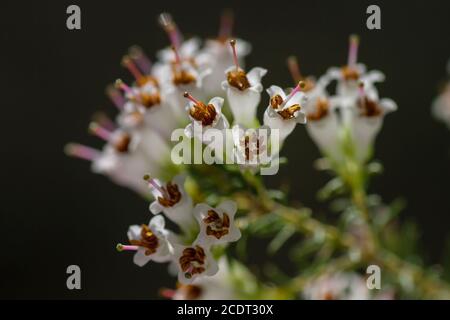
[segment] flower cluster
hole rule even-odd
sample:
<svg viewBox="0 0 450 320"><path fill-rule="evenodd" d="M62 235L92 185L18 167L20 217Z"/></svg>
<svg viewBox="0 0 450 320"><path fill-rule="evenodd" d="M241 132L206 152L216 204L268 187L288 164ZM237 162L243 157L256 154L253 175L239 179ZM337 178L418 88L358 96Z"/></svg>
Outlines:
<svg viewBox="0 0 450 320"><path fill-rule="evenodd" d="M141 267L151 260L157 262L171 262L173 268L177 270L179 283L184 284L191 284L196 278L204 276L214 276L218 271L218 266L210 248L216 245L224 245L238 240L241 235L239 229L235 226L234 219L237 210L236 203L230 200L224 201L215 208L203 203L197 204L194 208L192 199L186 192L184 186L185 180L183 176L179 175L169 182L164 183L147 175L143 177L155 199L150 205L149 209L154 215L148 224L130 226L128 233L129 245L117 244L118 251L135 251L134 262ZM161 213L178 226L181 232L177 234L165 228L165 219ZM197 233L195 240L191 242L189 236Z"/></svg>
<svg viewBox="0 0 450 320"><path fill-rule="evenodd" d="M170 45L156 54L157 59L153 64L140 47L132 46L121 62L134 78L130 85L119 79L105 91L119 112L115 121L100 113L89 126L90 132L106 142L101 150L74 143L66 145L66 154L91 161L92 170L107 176L116 183L131 189L151 200L149 210L153 216L147 224L129 226L127 243L117 245L118 251L134 251L134 263L141 267L151 261L169 264L169 271L178 277L177 289L162 289L162 295L173 299L258 298L355 299L382 298L368 293L363 278L356 271L373 260L383 263L386 269L402 264L401 259L387 253L389 249L377 247L390 245L380 235L391 219L375 217L375 211L388 207L366 195L366 182L375 138L382 126L385 115L397 109L394 101L380 97L375 84L385 79L381 71L369 71L357 60L359 40L357 36L351 36L347 63L342 67L330 68L322 77L302 76L296 57L289 57L287 63L295 85L287 89L274 85L267 87L265 96L262 80L268 71L260 67L247 68L243 60L251 51L250 43L232 36L233 15L227 11L222 17L218 37L203 42L198 38L185 39L171 16L165 13L160 15L160 23L170 39ZM267 190L261 177L256 174L279 160L280 148L298 124L303 125L326 159L323 163L336 176L322 190L339 189L341 217L338 226L321 222L313 217L307 208L289 207L283 190ZM289 283L266 284L256 278L229 252L225 253L230 244L240 239L236 247L245 252L247 238L260 234L273 236L267 251L276 252L294 233L304 236L298 245L299 275ZM174 133L181 131L186 148L198 156L194 143L199 141L200 151L209 149L217 133L223 135L224 152L213 152L218 165L197 166L177 163L172 160L175 148L172 144ZM447 89L435 102L435 113L448 121L450 106ZM450 292L431 279L426 284L443 296ZM261 103L264 107L262 121L258 120L258 108ZM392 279L399 278L397 270L390 270ZM170 221L177 231L169 230L165 223ZM309 270L305 258L315 262ZM332 267L322 268L328 262ZM391 238L397 232L389 232Z"/></svg>

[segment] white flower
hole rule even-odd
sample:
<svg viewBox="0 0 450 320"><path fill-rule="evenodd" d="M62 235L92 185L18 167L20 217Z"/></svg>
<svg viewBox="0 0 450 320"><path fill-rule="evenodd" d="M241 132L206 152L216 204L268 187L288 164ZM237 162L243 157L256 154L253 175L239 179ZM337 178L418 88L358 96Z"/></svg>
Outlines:
<svg viewBox="0 0 450 320"><path fill-rule="evenodd" d="M310 300L365 300L369 299L369 292L366 283L362 277L353 273L338 273L336 274L327 274L322 276L307 283L303 292L303 298Z"/></svg>
<svg viewBox="0 0 450 320"><path fill-rule="evenodd" d="M153 214L157 214L163 211L167 218L168 218L179 225L182 230L189 231L195 226L195 221L191 211L193 206L191 197L186 192L184 187L185 179L185 175L178 175L171 181L164 184L157 179L152 178L147 175L143 177L146 180L155 200L150 204L149 209Z"/></svg>
<svg viewBox="0 0 450 320"><path fill-rule="evenodd" d="M378 100L373 92L373 97L371 97L367 94L364 94L357 100L356 107L353 111L353 119L351 122L353 137L356 149L356 156L358 160L365 161L370 155L371 149L376 136L382 126L383 120L385 115L397 109L397 105L393 100L385 98Z"/></svg>
<svg viewBox="0 0 450 320"><path fill-rule="evenodd" d="M222 113L221 110L224 102L223 98L217 97L211 99L208 104L205 104L199 100L195 99L192 95L187 92L185 92L183 96L190 100L186 106L186 111L188 112L191 123L186 126L185 131L186 136L190 138L196 137L202 140L207 130L213 128L219 130L225 129L229 127L228 121Z"/></svg>
<svg viewBox="0 0 450 320"><path fill-rule="evenodd" d="M212 71L205 79L204 84L204 92L209 96L221 95L222 91L222 82L224 81L226 73L230 66L233 65L233 50L229 45L228 38L217 38L219 39L207 40L205 46L201 52L197 57L197 61L201 64L208 65ZM236 45L236 50L239 66L244 67L244 58L251 52L251 45L247 42L237 38Z"/></svg>
<svg viewBox="0 0 450 320"><path fill-rule="evenodd" d="M283 141L294 129L297 123L306 123L306 116L304 112L303 107L307 100L306 95L302 92L300 90L304 83L300 82L288 96L279 86L271 86L267 91L270 97L270 102L264 114L264 124L274 130L279 130L280 141Z"/></svg>
<svg viewBox="0 0 450 320"><path fill-rule="evenodd" d="M448 127L450 130L450 83L447 83L444 89L440 95L433 101L432 108L432 112L435 118L444 122Z"/></svg>
<svg viewBox="0 0 450 320"><path fill-rule="evenodd" d="M177 45L177 50L179 57L182 61L195 61L195 57L196 57L200 47L201 42L199 38L195 37L182 42L178 47ZM174 63L177 58L173 49L173 47L169 47L164 49L157 52L157 56L160 61L164 63Z"/></svg>
<svg viewBox="0 0 450 320"><path fill-rule="evenodd" d="M269 148L270 128L266 126L263 126L257 129L247 129L240 125L235 125L232 129L234 149L237 162L243 171L248 170L253 173L257 171L261 165L266 165L270 162L272 158L269 154Z"/></svg>
<svg viewBox="0 0 450 320"><path fill-rule="evenodd" d="M205 244L208 246L214 244L222 244L237 241L241 236L241 232L234 223L234 217L237 210L237 206L235 202L230 200L227 200L220 203L215 209L206 204L197 204L194 209L193 213L200 226L200 232L196 241L199 244Z"/></svg>
<svg viewBox="0 0 450 320"><path fill-rule="evenodd" d="M151 219L148 225L143 224L142 226L134 225L130 226L128 234L130 245L117 244L117 251L135 251L134 260L133 258L135 264L142 267L151 260L157 262L166 262L172 259L172 247L168 240L169 235L169 231L165 229L165 223L164 219L160 214Z"/></svg>
<svg viewBox="0 0 450 320"><path fill-rule="evenodd" d="M233 286L232 279L229 268L229 264L226 258L221 258L218 263L219 267L219 271L215 275L208 277L199 277L191 284L188 285L178 284L176 290L164 290L163 295L174 300L228 300L237 299L237 295Z"/></svg>
<svg viewBox="0 0 450 320"><path fill-rule="evenodd" d="M197 278L205 276L214 276L218 271L218 266L208 247L195 243L190 246L184 246L176 244L174 246L175 251L174 256L174 260L176 263L178 271L178 281L182 284L190 284Z"/></svg>
<svg viewBox="0 0 450 320"><path fill-rule="evenodd" d="M225 70L226 80L222 82L222 88L226 91L228 102L234 118L234 123L249 126L253 126L256 120L256 115L257 107L259 103L262 90L261 78L267 73L267 70L259 67L252 68L247 74L239 65L236 49L236 41L231 39L230 43L233 50L234 65Z"/></svg>

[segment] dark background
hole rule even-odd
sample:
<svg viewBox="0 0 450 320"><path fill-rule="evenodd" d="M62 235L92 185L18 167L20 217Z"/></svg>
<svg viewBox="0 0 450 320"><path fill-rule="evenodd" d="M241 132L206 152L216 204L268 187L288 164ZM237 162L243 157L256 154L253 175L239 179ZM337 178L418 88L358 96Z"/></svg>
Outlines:
<svg viewBox="0 0 450 320"><path fill-rule="evenodd" d="M91 174L87 163L64 157L63 147L66 142L77 141L99 147L101 142L85 133L90 116L100 108L114 114L114 108L103 94L104 86L119 77L131 79L118 62L131 44L140 44L152 57L156 50L167 44L167 38L155 21L161 11L171 11L183 33L215 36L222 8L233 8L236 15L235 33L252 43L254 49L246 65L267 67L270 71L263 81L265 86L275 83L284 86L291 85L291 80L284 59L292 53L300 56L303 73L320 75L330 66L346 62L348 34L357 32L361 37L360 59L372 69L381 69L387 76L387 81L380 85L381 95L392 98L399 104L399 111L388 116L377 141L376 157L384 163L385 173L374 182L373 191L382 194L387 202L401 195L409 201L401 219L415 219L422 231L421 243L427 263L438 263L441 259L450 223L449 179L450 133L445 126L431 118L429 108L439 83L445 76L445 66L450 54L449 1L373 1L382 9L382 31L370 31L365 28L367 2L363 1L220 1L199 2L195 1L43 1L28 3L7 0L1 2L0 89L2 93L1 206L0 298L153 298L160 286L172 287L175 282L167 276L166 265L152 264L142 269L133 264L131 255L116 253L115 244L126 239L127 225L148 221L147 203L131 192L116 186L103 177ZM300 126L289 139L284 152L291 162L276 176L267 180L273 186L289 179L292 186L291 197L319 210L315 196L316 191L328 178L312 169L312 161L318 157L318 151ZM66 7L72 3L80 5L82 13L82 31L66 30ZM66 290L66 266L78 264L82 270L82 291Z"/></svg>

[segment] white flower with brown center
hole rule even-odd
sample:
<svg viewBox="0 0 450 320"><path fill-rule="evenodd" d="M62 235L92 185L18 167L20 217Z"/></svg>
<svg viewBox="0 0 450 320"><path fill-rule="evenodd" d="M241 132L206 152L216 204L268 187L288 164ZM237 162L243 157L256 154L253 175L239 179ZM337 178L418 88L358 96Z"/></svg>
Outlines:
<svg viewBox="0 0 450 320"><path fill-rule="evenodd" d="M182 95L189 101L186 107L191 123L187 125L184 131L187 137L191 138L195 137L202 140L207 130L213 128L219 130L225 129L229 127L228 121L222 113L223 98L217 97L210 100L208 104L206 104L195 98L190 93L186 92Z"/></svg>
<svg viewBox="0 0 450 320"><path fill-rule="evenodd" d="M374 91L377 95L377 90L374 85L375 83L384 81L385 76L382 72L375 70L371 71L367 71L365 65L357 62L358 55L359 39L358 35L351 35L349 39L349 47L348 60L346 65L340 68L333 67L328 70L327 75L331 80L337 80L336 94L341 97L341 105L344 107L351 105L353 101L358 95L358 87L360 83L363 83L367 91Z"/></svg>
<svg viewBox="0 0 450 320"><path fill-rule="evenodd" d="M150 204L149 209L153 214L158 214L162 212L171 220L179 225L182 230L186 231L190 231L195 224L195 221L191 213L193 205L191 197L185 191L184 185L186 177L183 175L177 175L171 181L164 183L157 179L153 178L145 174L144 179L147 183L155 200Z"/></svg>
<svg viewBox="0 0 450 320"><path fill-rule="evenodd" d="M196 243L209 245L233 242L237 241L241 236L241 232L235 224L234 219L237 210L237 206L235 202L230 200L226 200L221 203L215 208L203 203L196 205L194 209L193 214L200 226L200 232L197 238Z"/></svg>
<svg viewBox="0 0 450 320"><path fill-rule="evenodd" d="M370 156L375 138L382 126L384 117L387 114L396 110L398 105L392 100L387 98L379 99L377 95L373 91L369 93L364 90L363 84L360 84L360 94L356 102L356 106L353 110L353 118L351 122L351 128L356 149L356 155L359 160L364 161Z"/></svg>
<svg viewBox="0 0 450 320"><path fill-rule="evenodd" d="M189 246L174 245L175 251L174 258L178 271L178 280L181 284L188 285L192 283L197 278L205 276L214 276L218 271L218 265L208 247L201 244L194 243L193 245Z"/></svg>
<svg viewBox="0 0 450 320"><path fill-rule="evenodd" d="M247 73L240 67L236 49L236 41L231 39L230 43L233 50L233 56L235 65L228 68L225 72L226 76L226 80L222 82L222 88L227 92L227 100L234 118L234 124L241 124L250 127L255 124L256 118L257 107L260 101L261 93L263 89L261 82L262 77L267 73L267 70L256 66Z"/></svg>
<svg viewBox="0 0 450 320"><path fill-rule="evenodd" d="M268 164L272 158L269 154L269 148L270 128L266 126L263 126L257 129L247 129L240 125L235 125L232 129L235 157L242 171L248 170L254 174L260 167Z"/></svg>
<svg viewBox="0 0 450 320"><path fill-rule="evenodd" d="M233 276L231 273L229 263L225 257L221 257L218 262L219 270L216 275L205 277L200 277L198 278L190 284L186 285L186 284L177 283L176 289L164 289L160 291L163 297L175 300L227 300L238 299L238 292L233 286Z"/></svg>
<svg viewBox="0 0 450 320"><path fill-rule="evenodd" d="M229 44L231 38L234 20L233 13L229 10L225 10L221 18L219 31L216 38L206 40L204 47L197 56L196 61L201 64L208 65L212 71L206 78L204 84L204 90L208 96L219 96L223 93L222 84L226 71L229 67L234 64L233 55L233 51ZM247 42L240 39L236 39L236 52L239 64L243 69L244 65L244 58L251 52L251 45Z"/></svg>
<svg viewBox="0 0 450 320"><path fill-rule="evenodd" d="M294 129L297 123L306 124L306 116L304 112L304 105L307 100L306 95L301 90L305 84L302 80L288 95L278 86L271 86L267 91L270 97L269 105L264 114L264 125L268 126L271 130L279 130L280 141L283 141Z"/></svg>
<svg viewBox="0 0 450 320"><path fill-rule="evenodd" d="M128 130L107 128L96 122L92 122L89 127L90 132L105 141L106 143L102 151L95 150L89 147L78 144L71 143L66 146L65 150L68 155L91 161L92 165L91 167L93 172L103 174L112 179L115 183L132 189L142 194L146 193L143 184L138 182L145 172L154 172L158 174L161 169L161 164L148 156L144 150L142 142L142 136L133 133Z"/></svg>
<svg viewBox="0 0 450 320"><path fill-rule="evenodd" d="M133 259L135 264L142 267L151 260L157 262L166 262L171 260L173 251L168 239L169 235L169 231L165 229L165 223L164 219L160 214L151 219L148 225L131 225L128 232L129 244L118 244L116 248L119 251L132 251L136 252Z"/></svg>

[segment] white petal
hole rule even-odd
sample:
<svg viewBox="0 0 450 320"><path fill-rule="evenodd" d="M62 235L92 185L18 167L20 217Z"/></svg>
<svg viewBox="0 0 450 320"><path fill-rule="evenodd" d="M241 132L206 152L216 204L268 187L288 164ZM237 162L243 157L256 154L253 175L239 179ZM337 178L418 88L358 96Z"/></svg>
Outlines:
<svg viewBox="0 0 450 320"><path fill-rule="evenodd" d="M283 99L283 101L286 97L286 95L284 91L281 87L273 85L272 85L265 91L269 94L270 98L274 97L276 95L280 95Z"/></svg>
<svg viewBox="0 0 450 320"><path fill-rule="evenodd" d="M267 70L263 68L258 67L254 67L247 73L247 77L252 87L253 86L254 86L261 82L261 78L267 73Z"/></svg>
<svg viewBox="0 0 450 320"><path fill-rule="evenodd" d="M154 231L160 231L164 229L165 225L165 221L163 216L162 215L159 215L155 216L150 220L149 225L150 229Z"/></svg>
<svg viewBox="0 0 450 320"><path fill-rule="evenodd" d="M164 207L160 204L158 200L156 200L152 202L149 207L150 212L151 212L156 215L163 211Z"/></svg>
<svg viewBox="0 0 450 320"><path fill-rule="evenodd" d="M224 101L224 99L220 97L213 97L209 102L209 104L212 104L214 106L217 113L221 113L221 111Z"/></svg>
<svg viewBox="0 0 450 320"><path fill-rule="evenodd" d="M226 200L222 202L221 202L217 208L222 211L226 213L227 213L230 218L233 218L237 210L237 205L235 201L230 200Z"/></svg>
<svg viewBox="0 0 450 320"><path fill-rule="evenodd" d="M130 225L127 235L129 240L136 240L140 239L141 227L137 225L132 225L131 227Z"/></svg>
<svg viewBox="0 0 450 320"><path fill-rule="evenodd" d="M141 247L135 254L133 258L133 262L137 265L141 267L151 260L151 255L145 255L145 249L141 249Z"/></svg>

